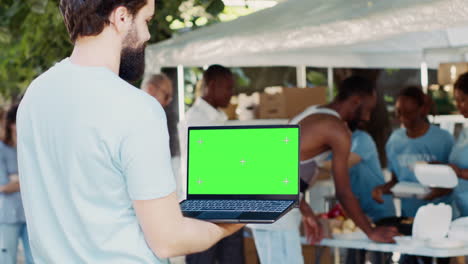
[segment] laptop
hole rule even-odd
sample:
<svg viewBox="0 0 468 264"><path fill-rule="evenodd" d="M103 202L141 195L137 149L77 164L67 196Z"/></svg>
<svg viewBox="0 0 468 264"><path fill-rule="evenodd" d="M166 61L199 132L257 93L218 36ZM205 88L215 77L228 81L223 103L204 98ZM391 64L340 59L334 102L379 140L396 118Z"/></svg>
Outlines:
<svg viewBox="0 0 468 264"><path fill-rule="evenodd" d="M187 162L187 199L180 203L184 216L212 222L231 223L273 223L299 204L299 150L300 134L298 125L280 125L276 126L229 126L207 127L188 127Z"/></svg>

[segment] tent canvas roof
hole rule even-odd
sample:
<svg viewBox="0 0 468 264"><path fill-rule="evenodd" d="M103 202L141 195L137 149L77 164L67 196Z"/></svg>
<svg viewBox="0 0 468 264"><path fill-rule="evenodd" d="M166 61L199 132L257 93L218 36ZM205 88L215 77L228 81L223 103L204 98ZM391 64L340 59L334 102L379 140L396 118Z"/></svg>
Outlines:
<svg viewBox="0 0 468 264"><path fill-rule="evenodd" d="M281 3L276 6L230 22L217 24L196 30L153 45L148 46L146 55L148 72L156 72L160 68L180 65L189 66L200 66L218 63L228 66L267 66L304 65L320 67L410 68L418 68L424 59L430 67L436 67L439 62L465 59L456 47L468 46L468 0L394 0L390 1L376 0L290 0Z"/></svg>

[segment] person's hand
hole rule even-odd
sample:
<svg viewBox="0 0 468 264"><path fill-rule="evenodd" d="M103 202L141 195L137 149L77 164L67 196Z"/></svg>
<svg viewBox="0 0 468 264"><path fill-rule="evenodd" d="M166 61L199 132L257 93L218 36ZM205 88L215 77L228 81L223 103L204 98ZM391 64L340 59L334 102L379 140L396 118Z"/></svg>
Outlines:
<svg viewBox="0 0 468 264"><path fill-rule="evenodd" d="M313 244L319 243L324 237L322 225L314 215L310 215L304 216L303 214L302 221L304 228L304 230L308 243Z"/></svg>
<svg viewBox="0 0 468 264"><path fill-rule="evenodd" d="M429 193L426 194L423 198L423 200L430 201L435 199L437 195L437 190L435 188L431 188L429 192Z"/></svg>
<svg viewBox="0 0 468 264"><path fill-rule="evenodd" d="M381 186L383 185L375 187L372 191L372 198L377 202L380 204L383 204L384 202L383 197L384 191L384 187L385 186Z"/></svg>
<svg viewBox="0 0 468 264"><path fill-rule="evenodd" d="M369 239L370 239L376 242L383 243L395 243L394 239L392 239L396 236L400 235L396 227L388 227L380 226L382 227L377 227L373 228L371 232L368 235Z"/></svg>
<svg viewBox="0 0 468 264"><path fill-rule="evenodd" d="M309 204L304 200L306 199L301 199L299 206L300 211L302 215L302 222L304 227L304 231L308 242L311 244L319 243L323 238L323 229L318 219L315 215Z"/></svg>
<svg viewBox="0 0 468 264"><path fill-rule="evenodd" d="M452 189L440 188L431 188L431 191L422 199L429 201L430 201L448 194L452 191Z"/></svg>
<svg viewBox="0 0 468 264"><path fill-rule="evenodd" d="M223 237L225 237L229 236L243 228L246 224L238 224L220 223L215 224L222 229L221 230L223 233Z"/></svg>
<svg viewBox="0 0 468 264"><path fill-rule="evenodd" d="M446 164L451 167L457 176L457 177L462 178L461 175L462 177L461 169L457 166L453 164Z"/></svg>

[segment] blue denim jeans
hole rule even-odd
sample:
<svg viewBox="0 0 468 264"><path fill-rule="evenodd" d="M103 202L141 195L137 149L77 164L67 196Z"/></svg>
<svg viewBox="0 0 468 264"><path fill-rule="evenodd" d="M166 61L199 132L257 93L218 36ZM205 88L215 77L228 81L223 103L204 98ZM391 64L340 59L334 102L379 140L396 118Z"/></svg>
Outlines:
<svg viewBox="0 0 468 264"><path fill-rule="evenodd" d="M20 238L24 247L25 261L26 264L34 264L33 259L31 253L27 231L26 224L24 223L19 223L15 224L0 224L0 263L5 264L17 264L17 257L18 245Z"/></svg>

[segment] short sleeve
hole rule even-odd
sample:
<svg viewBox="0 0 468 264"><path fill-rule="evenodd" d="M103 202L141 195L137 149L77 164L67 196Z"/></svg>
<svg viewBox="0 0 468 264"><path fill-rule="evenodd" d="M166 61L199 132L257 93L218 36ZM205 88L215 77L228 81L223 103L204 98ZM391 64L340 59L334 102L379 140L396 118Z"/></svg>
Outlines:
<svg viewBox="0 0 468 264"><path fill-rule="evenodd" d="M17 156L16 151L8 149L6 149L5 161L6 166L8 175L17 174L18 174L18 167Z"/></svg>
<svg viewBox="0 0 468 264"><path fill-rule="evenodd" d="M368 134L362 132L356 135L358 136L354 137L353 136L351 151L352 152L360 156L362 160L370 160L377 150L375 144L372 139Z"/></svg>
<svg viewBox="0 0 468 264"><path fill-rule="evenodd" d="M122 141L119 154L123 172L127 185L128 192L132 200L147 200L160 198L166 196L175 191L175 181L172 169L166 118L162 109L158 104L154 104L136 113L134 122L132 122L130 131Z"/></svg>

